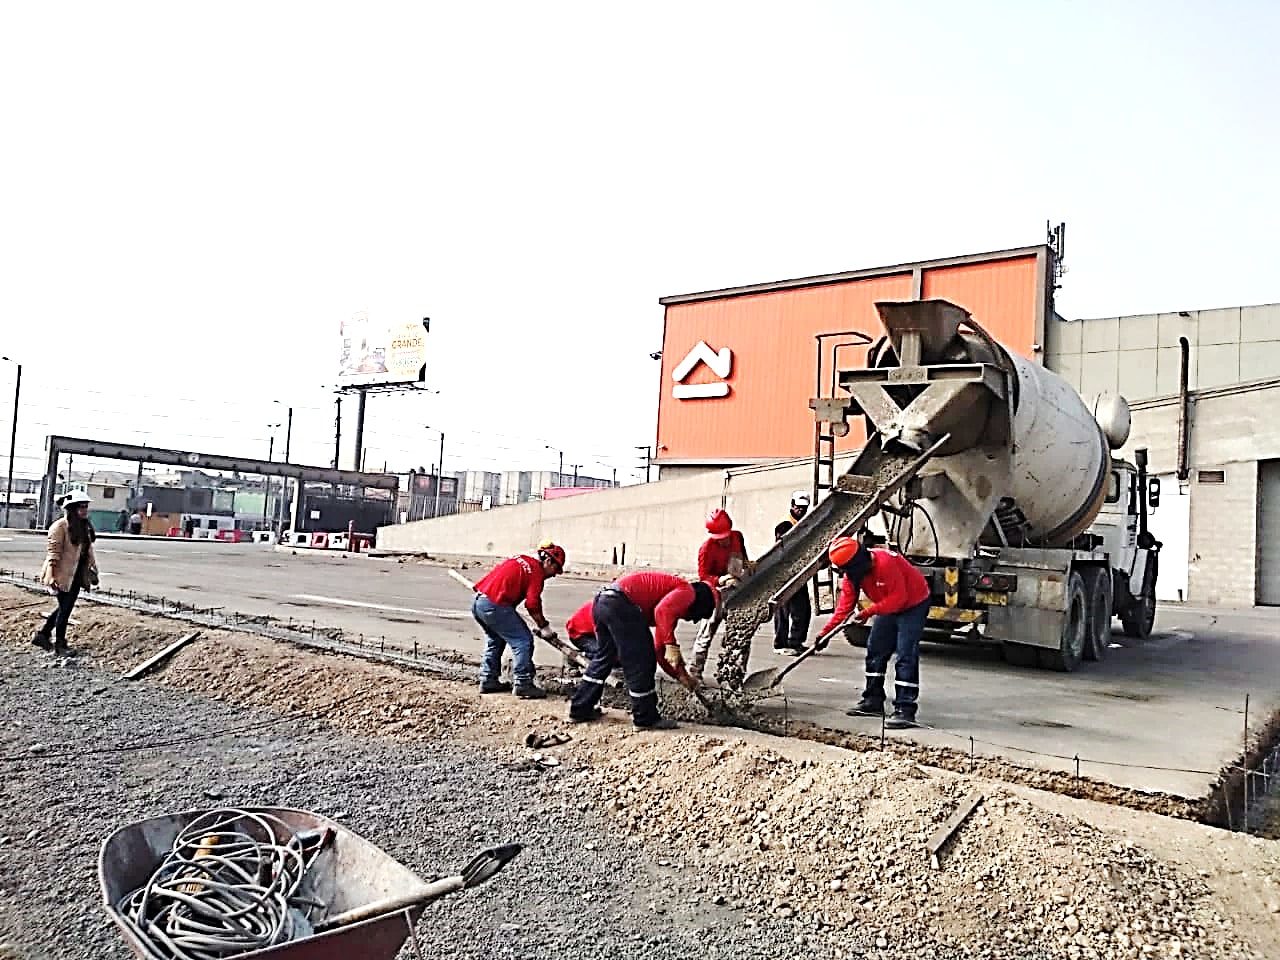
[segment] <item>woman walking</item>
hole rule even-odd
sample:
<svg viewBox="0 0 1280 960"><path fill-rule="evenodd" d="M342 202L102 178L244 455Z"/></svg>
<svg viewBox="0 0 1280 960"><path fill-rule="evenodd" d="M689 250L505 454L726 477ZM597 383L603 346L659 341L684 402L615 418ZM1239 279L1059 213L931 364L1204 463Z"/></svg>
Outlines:
<svg viewBox="0 0 1280 960"><path fill-rule="evenodd" d="M75 652L67 648L66 631L71 612L82 588L89 589L98 584L98 572L93 547L96 534L88 517L90 498L82 491L73 491L63 502L65 516L51 524L48 534L46 558L41 573L41 580L57 598L58 606L32 640L33 644L63 656L74 656Z"/></svg>

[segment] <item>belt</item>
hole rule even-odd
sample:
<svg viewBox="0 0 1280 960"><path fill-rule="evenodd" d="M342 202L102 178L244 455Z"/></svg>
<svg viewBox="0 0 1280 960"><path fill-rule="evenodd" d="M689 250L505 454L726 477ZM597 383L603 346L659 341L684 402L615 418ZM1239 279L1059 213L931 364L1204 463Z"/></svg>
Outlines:
<svg viewBox="0 0 1280 960"><path fill-rule="evenodd" d="M619 587L614 584L609 584L598 590L596 596L599 597L606 595L613 595L627 600L631 599Z"/></svg>

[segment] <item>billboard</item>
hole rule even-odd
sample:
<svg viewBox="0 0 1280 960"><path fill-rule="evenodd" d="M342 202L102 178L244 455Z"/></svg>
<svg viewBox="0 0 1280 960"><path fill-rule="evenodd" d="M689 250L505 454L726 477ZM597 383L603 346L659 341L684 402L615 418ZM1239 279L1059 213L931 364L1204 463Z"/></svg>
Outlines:
<svg viewBox="0 0 1280 960"><path fill-rule="evenodd" d="M374 322L366 311L340 322L340 354L338 387L419 382L424 379L426 358L426 335L429 330L429 317L419 320Z"/></svg>
<svg viewBox="0 0 1280 960"><path fill-rule="evenodd" d="M969 310L975 320L1011 350L1039 362L1046 312L1052 310L1052 267L1049 247L1039 246L663 298L665 314L655 463L671 466L726 466L813 455L815 426L809 398L833 395L832 369L862 367L869 351L862 337L832 335L855 331L874 341L883 335L876 301L945 298ZM865 439L860 420L838 444L839 451L856 450ZM823 335L823 382L820 395L816 393L818 335Z"/></svg>

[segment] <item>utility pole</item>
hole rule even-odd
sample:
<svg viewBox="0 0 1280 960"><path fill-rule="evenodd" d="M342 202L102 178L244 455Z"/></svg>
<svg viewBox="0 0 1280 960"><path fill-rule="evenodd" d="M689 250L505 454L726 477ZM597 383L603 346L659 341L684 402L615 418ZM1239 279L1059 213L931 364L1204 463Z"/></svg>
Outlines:
<svg viewBox="0 0 1280 960"><path fill-rule="evenodd" d="M283 527L283 523L286 512L285 504L291 500L289 496L289 482L288 478L283 478L281 485L281 497L277 504L275 523L275 533L278 539ZM284 454L284 463L290 463L291 433L293 414L291 405L287 410L286 442Z"/></svg>
<svg viewBox="0 0 1280 960"><path fill-rule="evenodd" d="M443 464L444 434L441 430L440 438L439 457L437 467L437 472L435 488L435 494L432 518L439 516L440 495L443 477L442 470Z"/></svg>
<svg viewBox="0 0 1280 960"><path fill-rule="evenodd" d="M364 387L358 390L358 401L354 453L355 462L354 467L357 471L363 471L363 441L367 392Z"/></svg>
<svg viewBox="0 0 1280 960"><path fill-rule="evenodd" d="M335 445L334 456L332 464L333 469L338 469L340 460L341 426L341 406L342 398L340 394L335 399L336 408L335 427Z"/></svg>
<svg viewBox="0 0 1280 960"><path fill-rule="evenodd" d="M650 469L652 461L652 445L638 445L634 448L639 451L643 451L645 455L644 459L645 475L645 483L651 482L650 477Z"/></svg>
<svg viewBox="0 0 1280 960"><path fill-rule="evenodd" d="M7 357L2 357L6 361L15 363L17 370L15 386L7 480L5 491L5 500L3 510L3 521L0 526L8 527L9 521L10 504L12 497L12 489L14 469L17 424L19 408L22 365Z"/></svg>
<svg viewBox="0 0 1280 960"><path fill-rule="evenodd" d="M268 509L270 497L272 489L272 481L270 476L265 478L263 511L262 516L263 527L268 528ZM269 441L269 451L268 462L273 462L274 442L274 429L280 427L279 423L274 425L269 425L272 431Z"/></svg>
<svg viewBox="0 0 1280 960"><path fill-rule="evenodd" d="M613 466L613 485L615 488L618 486L617 473L617 468Z"/></svg>
<svg viewBox="0 0 1280 960"><path fill-rule="evenodd" d="M578 486L579 472L579 468L583 465L579 464L572 464L573 470L573 479L572 486L576 488Z"/></svg>

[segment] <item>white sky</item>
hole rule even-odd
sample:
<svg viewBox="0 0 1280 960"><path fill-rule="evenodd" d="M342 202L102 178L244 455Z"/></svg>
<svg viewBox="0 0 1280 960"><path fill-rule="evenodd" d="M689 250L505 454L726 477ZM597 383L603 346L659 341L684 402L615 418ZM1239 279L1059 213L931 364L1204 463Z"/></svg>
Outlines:
<svg viewBox="0 0 1280 960"><path fill-rule="evenodd" d="M431 462L443 427L447 469L555 469L559 449L586 474L629 476L639 445L653 442L663 295L1038 243L1047 220L1067 221L1067 273L1058 309L1069 318L1280 301L1276 256L1280 3L1020 3L239 3L9 3L1 12L0 352L24 362L18 475L38 474L45 435L54 432L262 456L281 401L295 407L292 459L326 465L332 456L338 321L351 315L432 317L430 395L371 397L366 439L370 467L400 470ZM6 453L14 366L0 363L0 449Z"/></svg>

